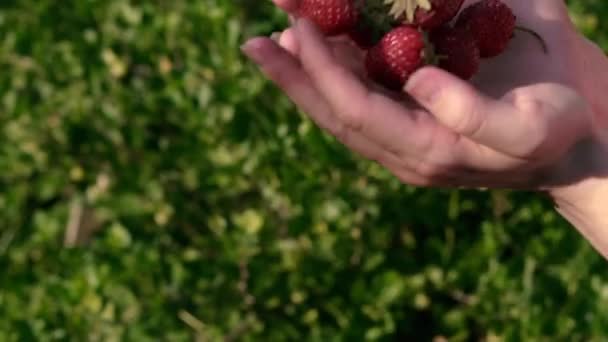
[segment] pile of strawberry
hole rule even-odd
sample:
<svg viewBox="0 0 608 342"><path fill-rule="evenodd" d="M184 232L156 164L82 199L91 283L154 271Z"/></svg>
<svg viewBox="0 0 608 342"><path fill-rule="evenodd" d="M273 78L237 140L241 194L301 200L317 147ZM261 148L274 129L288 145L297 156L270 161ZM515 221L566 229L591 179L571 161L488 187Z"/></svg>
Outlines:
<svg viewBox="0 0 608 342"><path fill-rule="evenodd" d="M469 79L477 73L481 59L496 57L506 50L516 28L516 18L511 9L500 0L482 0L462 10L464 0L300 0L297 16L312 20L326 36L349 35L362 49L367 50L365 64L369 78L389 89L397 90L401 88L415 71L425 65L431 64L436 65L464 79Z"/></svg>

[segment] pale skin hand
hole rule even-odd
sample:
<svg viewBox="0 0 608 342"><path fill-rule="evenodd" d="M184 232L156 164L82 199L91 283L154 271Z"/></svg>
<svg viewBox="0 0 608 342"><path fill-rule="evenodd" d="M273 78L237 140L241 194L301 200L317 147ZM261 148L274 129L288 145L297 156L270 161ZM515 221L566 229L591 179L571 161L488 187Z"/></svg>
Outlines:
<svg viewBox="0 0 608 342"><path fill-rule="evenodd" d="M508 51L499 57L484 62L478 75L469 84L434 67L425 67L413 75L401 94L393 94L381 90L366 79L362 67L363 54L344 38L325 39L314 26L305 20L299 20L275 39L255 38L245 44L243 50L288 96L320 126L356 152L383 165L405 183L420 186L447 187L479 187L542 190L552 195L561 211L602 254L608 257L608 222L603 221L603 206L608 200L608 151L605 137L608 102L601 94L608 84L608 62L600 51L581 37L570 22L565 4L557 0L506 0L518 17L518 25L533 29L544 38L549 48L547 55L533 36L518 32ZM296 0L274 0L277 5L289 13L297 7Z"/></svg>

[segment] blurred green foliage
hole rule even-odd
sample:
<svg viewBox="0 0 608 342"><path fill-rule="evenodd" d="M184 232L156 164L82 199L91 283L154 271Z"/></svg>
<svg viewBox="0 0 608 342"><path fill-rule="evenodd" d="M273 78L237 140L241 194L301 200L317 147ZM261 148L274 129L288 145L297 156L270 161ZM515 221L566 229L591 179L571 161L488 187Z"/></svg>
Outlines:
<svg viewBox="0 0 608 342"><path fill-rule="evenodd" d="M441 335L452 341L483 340L599 341L608 336L608 273L605 262L542 198L524 193L421 190L403 186L380 168L349 153L305 118L240 55L239 46L246 37L273 32L285 24L285 18L266 1L234 0L158 1L80 0L5 0L0 3L0 263L0 341L159 341L285 341L430 340ZM607 5L604 0L570 1L574 20L591 38L608 48ZM88 241L75 249L63 246L66 228L75 217L82 219L73 226L95 231Z"/></svg>

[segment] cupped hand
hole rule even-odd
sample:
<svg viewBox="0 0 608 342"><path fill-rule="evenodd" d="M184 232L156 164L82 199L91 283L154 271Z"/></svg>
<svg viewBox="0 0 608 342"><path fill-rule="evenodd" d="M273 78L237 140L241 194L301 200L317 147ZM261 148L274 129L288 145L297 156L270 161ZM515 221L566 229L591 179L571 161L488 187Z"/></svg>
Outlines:
<svg viewBox="0 0 608 342"><path fill-rule="evenodd" d="M555 191L573 186L596 171L593 157L599 148L595 125L597 115L588 94L589 62L580 57L582 48L587 48L571 23L564 2L553 0L505 0L518 16L518 25L534 30L544 38L549 50L546 54L540 42L531 35L518 31L506 52L497 58L484 61L479 72L469 83L434 67L424 67L413 75L402 93L396 94L383 91L366 78L362 64L364 53L344 37L326 38L308 21L296 18L293 25L275 39L255 38L245 43L243 50L291 99L319 125L351 149L382 164L405 183L420 186L455 187L483 187ZM274 0L278 6L293 14L297 5L296 0Z"/></svg>

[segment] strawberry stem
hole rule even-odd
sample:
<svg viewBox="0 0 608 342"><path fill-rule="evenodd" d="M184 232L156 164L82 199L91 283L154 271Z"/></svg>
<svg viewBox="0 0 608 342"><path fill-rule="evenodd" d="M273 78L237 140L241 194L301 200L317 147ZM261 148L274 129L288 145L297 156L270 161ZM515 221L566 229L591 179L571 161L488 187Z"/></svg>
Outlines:
<svg viewBox="0 0 608 342"><path fill-rule="evenodd" d="M515 29L531 35L537 39L540 43L544 53L548 55L549 50L548 46L545 40L538 33L531 29L524 27L520 26L516 26Z"/></svg>

